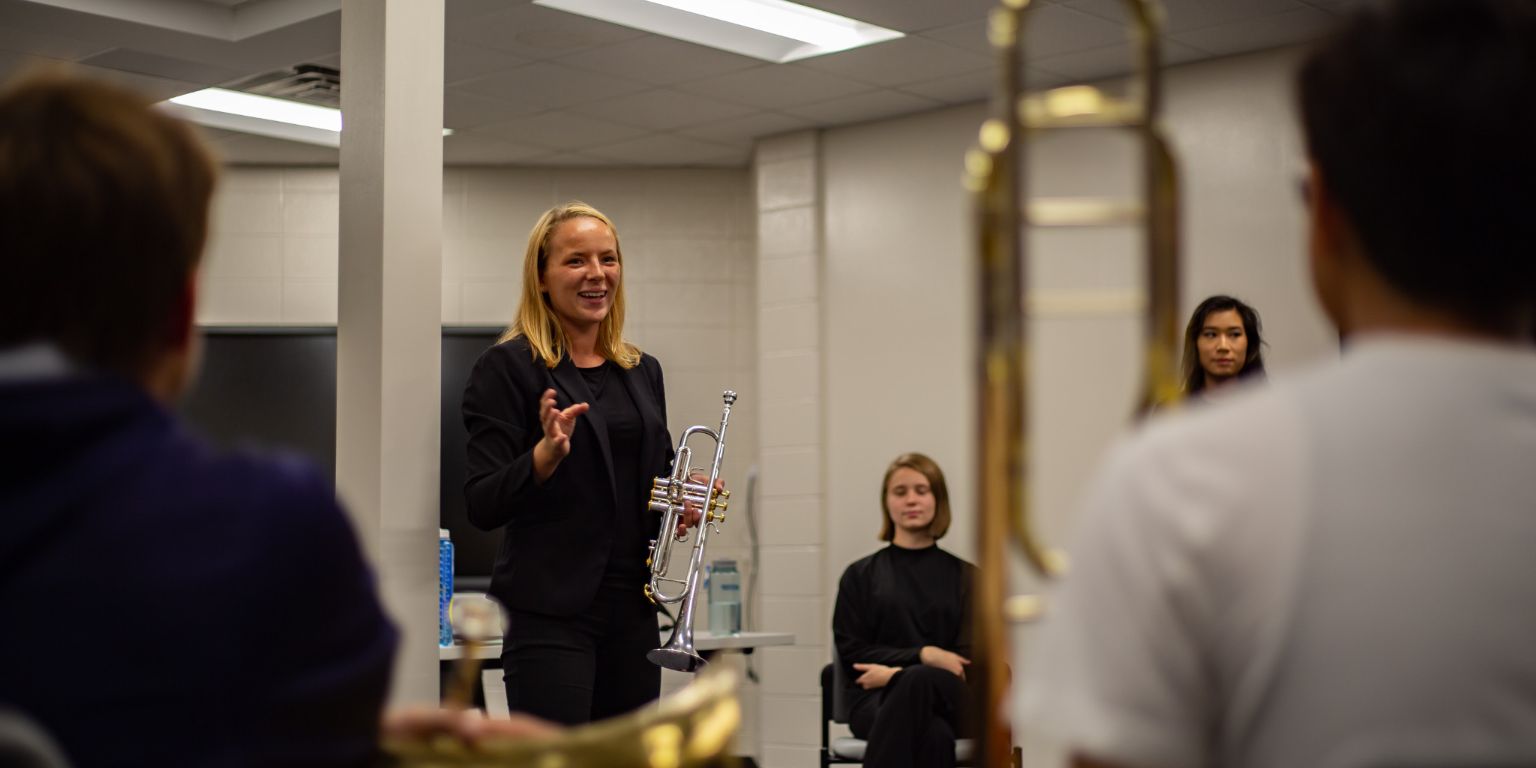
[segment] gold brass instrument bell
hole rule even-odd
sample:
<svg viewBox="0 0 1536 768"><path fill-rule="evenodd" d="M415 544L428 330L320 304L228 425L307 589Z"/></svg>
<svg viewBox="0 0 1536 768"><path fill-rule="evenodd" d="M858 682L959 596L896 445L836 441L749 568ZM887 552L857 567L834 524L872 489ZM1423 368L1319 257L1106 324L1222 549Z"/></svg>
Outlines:
<svg viewBox="0 0 1536 768"><path fill-rule="evenodd" d="M979 574L974 594L974 654L984 663L974 683L978 712L987 714L979 730L981 767L998 768L1011 764L1012 737L1002 701L1008 686L1006 622L1032 620L1041 610L1037 597L1006 597L1008 563L1005 541L1011 538L1041 578L1058 577L1067 567L1066 555L1040 542L1029 506L1027 295L1026 232L1033 227L1079 227L1143 225L1142 249L1147 273L1143 365L1138 412L1179 399L1177 183L1172 155L1158 118L1162 100L1159 60L1160 7L1148 0L1122 0L1132 25L1136 70L1129 96L1121 98L1084 85L1029 95L1023 81L1028 0L1005 0L989 17L988 32L1000 70L990 118L980 128L979 145L966 155L967 187L973 196L977 231L978 351L977 367L979 507L977 562ZM1141 147L1140 201L1089 198L1029 199L1026 194L1027 140L1032 133L1107 128L1131 132Z"/></svg>
<svg viewBox="0 0 1536 768"><path fill-rule="evenodd" d="M725 768L739 764L732 756L742 715L737 698L739 679L734 671L720 665L701 674L684 688L632 714L572 728L550 736L489 738L471 746L450 738L387 741L384 747L394 768Z"/></svg>
<svg viewBox="0 0 1536 768"><path fill-rule="evenodd" d="M729 491L715 489L715 483L721 476L726 432L732 407L738 397L734 391L723 392L724 405L718 432L699 425L687 428L680 437L671 474L654 480L649 509L662 514L658 537L651 542L647 564L651 569L651 577L644 589L647 597L654 603L682 603L669 642L647 654L648 659L659 666L677 671L692 672L707 663L694 649L693 634L694 611L708 533L725 520ZM672 541L686 541L686 533L678 537L676 529L686 504L702 510L697 539L689 554L687 570L680 579L669 577ZM690 437L702 435L714 441L715 450L707 481L701 484L692 480ZM680 585L681 589L674 593L665 592L664 584Z"/></svg>

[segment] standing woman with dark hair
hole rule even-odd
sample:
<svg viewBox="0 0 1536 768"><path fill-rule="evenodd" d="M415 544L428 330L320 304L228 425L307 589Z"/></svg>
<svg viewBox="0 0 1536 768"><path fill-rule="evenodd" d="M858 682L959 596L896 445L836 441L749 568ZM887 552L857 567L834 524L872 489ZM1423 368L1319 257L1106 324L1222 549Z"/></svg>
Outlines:
<svg viewBox="0 0 1536 768"><path fill-rule="evenodd" d="M505 529L489 590L509 611L502 657L509 709L569 725L601 719L636 709L659 696L660 670L645 657L659 642L655 607L641 591L648 580L647 545L661 523L645 504L652 478L666 474L672 457L660 363L624 339L623 260L615 227L605 215L585 203L571 202L547 210L532 229L525 254L521 305L509 330L477 362L466 386L463 415L468 434L466 495L469 519L482 530Z"/></svg>
<svg viewBox="0 0 1536 768"><path fill-rule="evenodd" d="M1184 344L1183 367L1186 396L1207 396L1211 390L1248 378L1265 379L1261 322L1257 311L1238 299L1224 295L1215 295L1204 300L1194 311L1186 328Z"/></svg>
<svg viewBox="0 0 1536 768"><path fill-rule="evenodd" d="M947 532L952 517L943 473L932 459L918 452L899 455L889 466L882 481L880 538L891 545L850 565L841 577L833 621L838 662L854 685L849 725L855 736L869 741L863 763L871 768L954 766L956 734L964 732L963 712L967 698L965 681L970 652L969 607L975 567L938 547L935 542Z"/></svg>

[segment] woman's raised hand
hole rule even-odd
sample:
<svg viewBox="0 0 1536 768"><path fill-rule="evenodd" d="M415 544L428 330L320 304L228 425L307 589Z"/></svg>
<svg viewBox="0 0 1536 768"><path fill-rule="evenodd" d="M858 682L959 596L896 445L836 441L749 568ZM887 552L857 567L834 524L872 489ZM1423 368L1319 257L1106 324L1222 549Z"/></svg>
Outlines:
<svg viewBox="0 0 1536 768"><path fill-rule="evenodd" d="M577 418L591 407L586 403L576 403L563 410L557 408L555 389L545 389L541 398L539 414L543 432L543 436L533 451L533 468L538 483L546 481L570 451L570 440Z"/></svg>

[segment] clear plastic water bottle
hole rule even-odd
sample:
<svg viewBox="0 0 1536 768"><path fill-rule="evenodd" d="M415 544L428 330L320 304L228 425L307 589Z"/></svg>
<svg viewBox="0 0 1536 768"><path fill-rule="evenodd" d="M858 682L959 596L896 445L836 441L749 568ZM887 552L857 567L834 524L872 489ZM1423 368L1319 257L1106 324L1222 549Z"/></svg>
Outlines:
<svg viewBox="0 0 1536 768"><path fill-rule="evenodd" d="M741 632L741 606L740 577L735 560L714 560L710 567L708 583L709 611L709 624L710 632L715 635L733 635Z"/></svg>
<svg viewBox="0 0 1536 768"><path fill-rule="evenodd" d="M454 591L454 550L448 529L439 529L439 645L445 647L453 645L453 632L449 613Z"/></svg>

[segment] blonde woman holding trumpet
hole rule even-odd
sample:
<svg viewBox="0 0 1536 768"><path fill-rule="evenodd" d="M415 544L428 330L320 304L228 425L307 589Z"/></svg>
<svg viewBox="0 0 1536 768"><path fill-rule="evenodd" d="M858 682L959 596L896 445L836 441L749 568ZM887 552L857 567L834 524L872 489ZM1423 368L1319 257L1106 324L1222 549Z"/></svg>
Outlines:
<svg viewBox="0 0 1536 768"><path fill-rule="evenodd" d="M646 506L652 478L667 474L672 457L660 363L624 339L623 258L616 229L610 219L588 204L572 201L547 210L532 228L525 253L521 303L510 329L477 361L466 387L462 412L468 434L466 495L469 519L481 529L505 531L489 591L509 609L502 656L509 708L559 723L576 724L622 714L657 698L661 672L645 656L658 642L656 608L642 593L651 572L646 564L647 546L661 522ZM686 516L687 525L697 522L697 511Z"/></svg>

